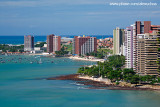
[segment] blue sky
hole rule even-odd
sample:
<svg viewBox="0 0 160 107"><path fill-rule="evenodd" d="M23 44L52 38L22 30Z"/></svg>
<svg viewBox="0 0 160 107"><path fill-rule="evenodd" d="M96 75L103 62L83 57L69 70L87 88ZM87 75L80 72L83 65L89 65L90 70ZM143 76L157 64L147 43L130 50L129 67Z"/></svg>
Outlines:
<svg viewBox="0 0 160 107"><path fill-rule="evenodd" d="M160 4L159 0L141 0L141 2L148 2L157 3L157 6L110 6L109 3L112 2L139 2L139 0L0 0L0 35L29 35L27 34L35 35L46 35L50 34L63 35L84 35L82 34L89 35L112 35L113 29L118 26L119 27L124 28L132 24L137 20L145 21L146 20L152 21L152 24L160 25Z"/></svg>

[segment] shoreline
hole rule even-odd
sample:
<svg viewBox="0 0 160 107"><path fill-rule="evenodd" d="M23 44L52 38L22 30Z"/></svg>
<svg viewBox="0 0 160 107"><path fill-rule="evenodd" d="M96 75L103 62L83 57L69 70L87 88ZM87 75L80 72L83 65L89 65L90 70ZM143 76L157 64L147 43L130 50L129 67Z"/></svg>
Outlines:
<svg viewBox="0 0 160 107"><path fill-rule="evenodd" d="M113 83L110 82L109 79L95 78L90 77L86 76L82 76L79 74L69 74L71 75L66 75L54 77L46 78L46 80L69 80L76 81L77 84L82 84L89 87L86 88L91 89L101 89L116 90L155 90L160 91L160 87L159 85L157 89L155 85L155 88L154 85L146 85L140 86L132 85L132 86L121 84L122 85L117 85Z"/></svg>
<svg viewBox="0 0 160 107"><path fill-rule="evenodd" d="M104 62L106 60L102 59L98 59L90 58L90 59L78 57L72 56L67 58L70 58L68 59L77 60L88 61L99 62L97 61L101 62Z"/></svg>
<svg viewBox="0 0 160 107"><path fill-rule="evenodd" d="M69 59L82 61L86 61L99 62L104 62L105 60L106 59L101 59L91 58L89 59L85 57L85 58L78 57L72 56L59 56L61 57L69 58ZM50 54L40 53L35 53L37 54L31 53L4 53L0 54L1 55L22 55L35 56L39 55L42 56L49 56L58 57L58 56L54 56Z"/></svg>

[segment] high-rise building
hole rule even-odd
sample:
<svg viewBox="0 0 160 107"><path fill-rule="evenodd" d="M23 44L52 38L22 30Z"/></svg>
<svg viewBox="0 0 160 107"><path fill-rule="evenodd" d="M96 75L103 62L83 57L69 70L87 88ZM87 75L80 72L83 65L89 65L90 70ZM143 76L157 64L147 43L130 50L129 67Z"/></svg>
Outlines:
<svg viewBox="0 0 160 107"><path fill-rule="evenodd" d="M157 37L158 47L158 55L157 53L158 57L157 63L158 65L158 71L160 74L160 26L157 31L156 29L157 33Z"/></svg>
<svg viewBox="0 0 160 107"><path fill-rule="evenodd" d="M124 29L120 29L118 26L117 28L113 30L113 54L118 55L122 55L120 54L124 55L125 51L124 53L124 44L125 40Z"/></svg>
<svg viewBox="0 0 160 107"><path fill-rule="evenodd" d="M53 51L53 36L56 36L52 34L53 35L48 35L47 38L47 51L48 53L52 53Z"/></svg>
<svg viewBox="0 0 160 107"><path fill-rule="evenodd" d="M132 25L124 30L125 32L125 36L124 49L121 47L123 47L123 35L120 35L120 30L121 29L117 28L113 31L113 34L114 54L122 54L124 51L125 53L125 67L128 68L133 68L136 73L142 75L158 75L158 69L160 72L160 44L160 25L151 25L151 21L146 21L142 22L140 21L136 21L135 24ZM121 48L122 49L124 50L122 52ZM159 40L159 42L156 41ZM158 65L157 63L158 61Z"/></svg>
<svg viewBox="0 0 160 107"><path fill-rule="evenodd" d="M151 61L152 62L156 60L157 56L154 56L158 54L159 53L154 54L155 51L157 51L156 38L157 37L155 32L159 31L160 30L160 26L158 25L151 25L151 21L146 21L142 22L140 21L136 21L135 24L131 25L131 26L126 28L125 31L125 59L126 57L125 63L126 61L125 66L127 68L134 68L134 71L138 73L138 74L145 75L156 75L157 73L157 64L156 67L152 65L148 65L147 61ZM153 61L152 59L153 57ZM148 46L150 47L147 47Z"/></svg>
<svg viewBox="0 0 160 107"><path fill-rule="evenodd" d="M96 37L88 37L90 36L86 37L75 36L73 40L73 54L84 55L88 53L95 52L97 51L97 41Z"/></svg>
<svg viewBox="0 0 160 107"><path fill-rule="evenodd" d="M52 35L48 35L47 38L47 52L50 53L54 53L55 51L59 51L61 48L61 37L59 36L55 36L53 33Z"/></svg>
<svg viewBox="0 0 160 107"><path fill-rule="evenodd" d="M158 52L159 54L158 50L159 44L157 40L158 36L158 35L157 31L153 31L152 33L146 33L145 36L145 75L158 75L158 67L157 60L159 59Z"/></svg>
<svg viewBox="0 0 160 107"><path fill-rule="evenodd" d="M134 29L133 36L134 36L133 40L133 44L134 48L133 47L134 52L133 50L134 55L133 56L133 60L134 62L133 67L135 71L139 71L139 68L143 68L141 67L140 66L138 63L139 63L138 57L139 59L138 54L139 56L138 49L138 39L137 41L138 35L143 34L149 33L153 31L158 31L160 29L160 25L151 25L151 21L143 21L145 22L140 21L136 21L134 25Z"/></svg>
<svg viewBox="0 0 160 107"><path fill-rule="evenodd" d="M58 51L60 51L61 47L61 36L53 36L53 52Z"/></svg>
<svg viewBox="0 0 160 107"><path fill-rule="evenodd" d="M138 34L137 37L137 61L136 59L137 63L136 64L137 70L136 72L141 75L158 75L158 66L157 62L159 58L158 53L159 53L158 50L159 44L157 40L158 36L158 32L156 31L152 31L152 33Z"/></svg>
<svg viewBox="0 0 160 107"><path fill-rule="evenodd" d="M133 58L134 58L133 62L134 60L133 64L133 68L136 72L138 69L138 67L136 66L138 62L137 61L137 36L138 34L142 34L149 33L151 29L151 21L142 21L144 22L140 21L136 21L134 25L133 34L133 47L134 45L133 50Z"/></svg>
<svg viewBox="0 0 160 107"><path fill-rule="evenodd" d="M151 30L159 31L160 29L160 25L151 25Z"/></svg>
<svg viewBox="0 0 160 107"><path fill-rule="evenodd" d="M136 71L137 73L142 74L142 71L144 74L145 70L145 42L144 44L145 40L145 34L138 34L137 37L137 46L136 50L137 54L136 65L135 63Z"/></svg>
<svg viewBox="0 0 160 107"><path fill-rule="evenodd" d="M34 37L30 35L26 36L24 36L24 51L30 51L34 50Z"/></svg>
<svg viewBox="0 0 160 107"><path fill-rule="evenodd" d="M129 26L131 27L127 27L125 30L125 67L128 68L133 68L133 26Z"/></svg>
<svg viewBox="0 0 160 107"><path fill-rule="evenodd" d="M145 22L139 21L137 21L135 22L136 26L136 34L142 34L149 33L149 32L151 29L151 21L143 21Z"/></svg>

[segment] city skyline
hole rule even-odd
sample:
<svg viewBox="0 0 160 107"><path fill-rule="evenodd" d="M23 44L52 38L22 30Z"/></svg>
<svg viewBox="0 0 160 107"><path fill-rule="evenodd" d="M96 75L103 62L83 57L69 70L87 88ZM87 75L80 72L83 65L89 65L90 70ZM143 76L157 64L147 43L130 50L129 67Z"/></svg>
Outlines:
<svg viewBox="0 0 160 107"><path fill-rule="evenodd" d="M159 16L160 10L159 1L153 0L152 1L146 0L142 0L141 2L155 2L159 5L155 6L110 6L109 3L112 2L139 2L138 0L123 0L119 1L115 0L110 1L110 0L68 0L67 2L64 0L57 1L45 0L41 0L37 1L33 0L20 0L22 1L16 0L11 1L5 0L0 0L0 29L0 35L46 35L54 33L56 35L84 35L82 34L89 35L112 35L112 30L116 27L124 28L130 24L134 22L139 20L144 21L152 21L152 25L160 25L160 23L158 23L160 15Z"/></svg>
<svg viewBox="0 0 160 107"><path fill-rule="evenodd" d="M153 25L152 26L151 21L136 21L135 24L131 25L130 27L126 27L126 29L123 29L117 28L113 30L113 54L118 55L124 55L125 57L125 67L128 68L133 68L133 69L137 74L142 75L147 75L145 74L152 75L157 75L159 74L157 69L159 68L159 50L158 52L159 46L159 41L158 43L159 37L160 25ZM122 33L123 32L125 33Z"/></svg>
<svg viewBox="0 0 160 107"><path fill-rule="evenodd" d="M160 34L160 0L77 0L0 0L0 93L0 107L84 107L155 107L159 107L160 103Z"/></svg>

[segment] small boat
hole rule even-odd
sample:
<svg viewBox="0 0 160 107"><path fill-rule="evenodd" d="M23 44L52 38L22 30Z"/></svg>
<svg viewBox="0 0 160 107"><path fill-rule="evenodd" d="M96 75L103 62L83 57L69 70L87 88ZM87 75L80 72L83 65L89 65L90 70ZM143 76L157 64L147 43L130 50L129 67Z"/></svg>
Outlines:
<svg viewBox="0 0 160 107"><path fill-rule="evenodd" d="M37 56L34 58L39 58L41 56Z"/></svg>
<svg viewBox="0 0 160 107"><path fill-rule="evenodd" d="M5 63L5 61L1 61L1 63Z"/></svg>
<svg viewBox="0 0 160 107"><path fill-rule="evenodd" d="M43 63L42 62L40 57L40 59L39 64Z"/></svg>

